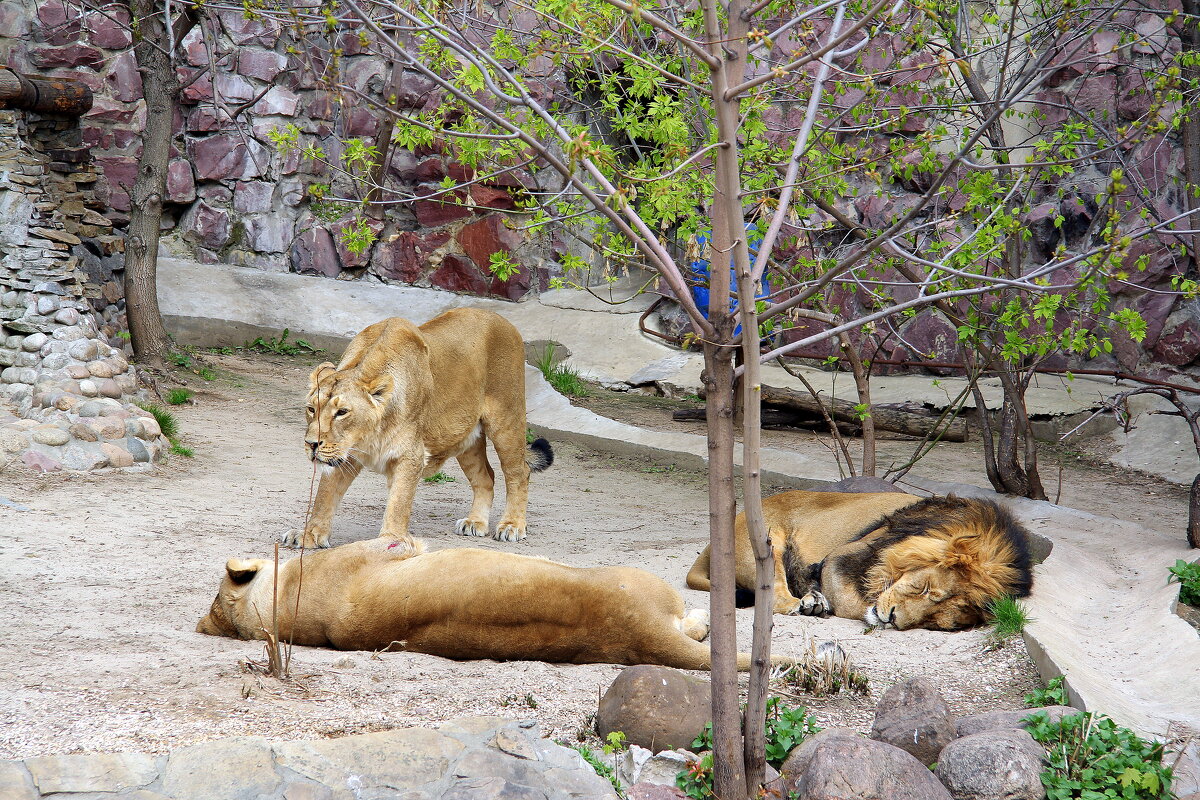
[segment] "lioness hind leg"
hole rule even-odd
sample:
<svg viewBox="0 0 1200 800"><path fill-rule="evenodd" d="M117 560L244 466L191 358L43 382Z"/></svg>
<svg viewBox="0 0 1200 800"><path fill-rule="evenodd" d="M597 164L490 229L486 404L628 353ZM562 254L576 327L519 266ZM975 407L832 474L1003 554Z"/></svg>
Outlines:
<svg viewBox="0 0 1200 800"><path fill-rule="evenodd" d="M500 430L491 432L493 444L499 457L505 481L506 504L504 512L493 538L501 541L516 542L526 537L526 512L530 471L525 455L526 447L524 430L522 426L511 430Z"/></svg>
<svg viewBox="0 0 1200 800"><path fill-rule="evenodd" d="M456 532L463 535L484 536L488 534L490 512L494 497L494 471L487 459L485 439L481 434L470 447L456 458L469 481L473 492L472 504L468 517L456 521Z"/></svg>

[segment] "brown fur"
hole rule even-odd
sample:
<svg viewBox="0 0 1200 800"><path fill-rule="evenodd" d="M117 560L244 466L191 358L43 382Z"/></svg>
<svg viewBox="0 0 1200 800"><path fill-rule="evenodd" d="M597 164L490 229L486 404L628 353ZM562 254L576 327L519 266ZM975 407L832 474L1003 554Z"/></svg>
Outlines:
<svg viewBox="0 0 1200 800"><path fill-rule="evenodd" d="M658 664L685 669L709 669L710 647L698 641L707 635L707 618L701 611L686 615L680 594L653 574L629 567L574 568L543 559L469 548L424 553L420 541L410 550L375 538L309 554L296 558L281 565L278 586L280 640L346 650L406 650L457 659L502 659L581 663ZM272 561L230 558L215 601L197 626L197 632L246 639L263 639L271 618ZM738 653L738 669L749 669L749 655ZM298 614L295 596L302 578Z"/></svg>
<svg viewBox="0 0 1200 800"><path fill-rule="evenodd" d="M552 457L545 439L536 443L541 451L527 457L525 408L524 347L518 331L498 314L475 309L454 309L418 327L397 316L367 327L353 339L338 365L323 363L310 374L305 443L310 456L323 470L311 517L303 536L291 535L286 543L311 548L328 546L333 514L349 486L364 466L388 476L389 496L380 535L412 546L408 525L418 481L436 473L451 456L457 459L471 485L474 499L468 516L457 523L459 533L487 536L495 475L486 455L486 440L493 442L506 483L506 508L494 537L513 542L525 537L529 471L547 467Z"/></svg>
<svg viewBox="0 0 1200 800"><path fill-rule="evenodd" d="M775 613L830 614L900 628L960 629L984 622L988 603L1005 595L1026 596L1032 584L1027 532L1005 511L989 501L953 497L925 499L900 493L870 493L850 494L794 491L763 499L763 510L775 560L774 605ZM743 514L735 522L735 571L738 588L754 589L754 564ZM709 590L709 551L706 547L687 576L689 588Z"/></svg>

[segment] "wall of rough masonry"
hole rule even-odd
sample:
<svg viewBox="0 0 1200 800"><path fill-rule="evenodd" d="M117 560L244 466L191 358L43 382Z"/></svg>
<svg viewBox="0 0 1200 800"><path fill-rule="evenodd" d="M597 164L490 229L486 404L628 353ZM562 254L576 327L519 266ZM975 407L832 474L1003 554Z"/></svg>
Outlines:
<svg viewBox="0 0 1200 800"><path fill-rule="evenodd" d="M119 302L112 302L84 270L80 253L96 257L106 249L118 251L122 240L113 234L111 223L95 209L103 207L93 189L99 175L88 159L76 120L0 109L0 459L21 458L27 465L42 470L123 467L160 460L167 444L151 414L129 403L139 386L116 330L124 327Z"/></svg>
<svg viewBox="0 0 1200 800"><path fill-rule="evenodd" d="M337 239L345 218L307 195L310 184L337 181L322 164L275 152L267 143L267 132L294 122L304 140L337 158L343 137L373 138L380 131L377 115L362 105L343 105L319 86L311 65L290 51L283 31L270 23L247 20L239 10L217 10L183 39L182 80L194 80L183 92L169 176L165 247L187 258L346 279L376 280L516 299L545 287L564 243L555 237L529 238L504 224L518 188L544 179L515 171L476 188L457 205L428 199L391 207L373 226L380 239L366 254L353 255ZM82 135L99 169L98 198L108 204L105 215L119 228L126 222L145 105L123 12L81 14L71 0L5 0L0 5L0 65L85 81L97 95L93 108L82 120ZM1074 104L1109 127L1148 118L1152 111L1150 78L1180 51L1178 36L1156 15L1132 9L1114 15L1111 29L1095 32L1082 55L1063 63L1045 84L1040 100ZM1130 216L1144 206L1162 219L1183 209L1182 154L1176 130L1168 130L1118 151L1069 177L1044 186L1025 222L1032 234L1030 259L1050 253L1063 239L1069 250L1081 246L1107 173L1120 162L1129 177ZM1200 304L1170 293L1170 277L1192 267L1169 242L1152 236L1135 244L1128 256L1130 279L1110 286L1117 308L1134 307L1147 319L1147 335L1140 344L1119 333L1113 352L1087 362L1060 358L1058 366L1120 369L1162 377L1195 372L1200 354ZM897 335L883 342L883 325L873 334L880 358L958 361L956 331L932 310L904 322ZM865 179L855 183L858 195L845 198L843 211L874 227L907 211L924 187L921 172L911 176L888 174L884 193ZM465 168L430 148L394 151L386 172L392 187L418 196L436 191L444 177L464 178ZM381 62L360 52L356 34L332 33L342 51L340 70L355 87L382 97L388 76ZM911 106L912 82L926 78L936 53L915 53L904 68L878 78L894 102ZM404 73L393 88L400 109L424 109L438 101L432 86L415 73ZM120 257L96 253L84 257L86 271L108 299L119 297ZM895 43L884 37L863 51L864 67L872 70L891 63ZM510 253L523 270L508 281L497 280L486 268L496 252ZM794 128L801 108L772 108L767 120L775 134ZM912 114L898 130L877 132L879 138L920 135L927 124ZM561 75L538 75L538 93L562 89ZM953 197L927 214L938 217L962 209ZM860 299L850 294L836 302L850 313ZM848 106L862 97L851 91L836 100ZM801 320L793 336L806 335L814 323ZM1146 270L1133 267L1141 256L1149 258ZM1053 106L1046 124L1059 122L1058 112Z"/></svg>

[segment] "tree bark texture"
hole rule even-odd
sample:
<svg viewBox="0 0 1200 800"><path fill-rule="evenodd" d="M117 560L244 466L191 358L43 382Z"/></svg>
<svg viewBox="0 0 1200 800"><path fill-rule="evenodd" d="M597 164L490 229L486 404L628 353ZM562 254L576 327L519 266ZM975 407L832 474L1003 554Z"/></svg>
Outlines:
<svg viewBox="0 0 1200 800"><path fill-rule="evenodd" d="M1200 103L1193 97L1190 102L1185 101L1186 112L1181 125L1181 138L1185 176L1183 196L1185 206L1191 213L1186 227L1196 232L1188 237L1194 269L1200 269L1200 200L1195 193L1200 190ZM1194 64L1194 55L1200 50L1200 0L1182 0L1184 15L1180 22L1180 40L1183 53L1193 55L1180 61L1181 76L1184 86L1196 85L1200 78L1200 68Z"/></svg>
<svg viewBox="0 0 1200 800"><path fill-rule="evenodd" d="M93 103L93 94L85 84L69 78L59 77L51 78L31 77L0 67L0 107L24 109L44 113L61 114L74 117L84 116L91 108Z"/></svg>
<svg viewBox="0 0 1200 800"><path fill-rule="evenodd" d="M172 346L163 323L157 297L156 276L161 217L165 195L174 115L180 89L168 43L170 39L164 20L164 11L155 0L128 0L130 12L137 25L133 26L134 48L147 105L147 117L142 136L142 151L134 184L130 191L130 219L126 235L124 284L127 316L135 358L142 364L161 367Z"/></svg>

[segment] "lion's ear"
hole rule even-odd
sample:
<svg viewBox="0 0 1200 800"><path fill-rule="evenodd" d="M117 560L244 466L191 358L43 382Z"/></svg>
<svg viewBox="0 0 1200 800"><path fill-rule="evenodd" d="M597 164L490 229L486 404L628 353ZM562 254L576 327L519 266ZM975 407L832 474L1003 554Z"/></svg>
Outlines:
<svg viewBox="0 0 1200 800"><path fill-rule="evenodd" d="M310 375L310 390L318 385L322 375L326 372L332 370L336 370L336 365L330 362L324 362L315 368Z"/></svg>
<svg viewBox="0 0 1200 800"><path fill-rule="evenodd" d="M227 573L234 584L241 585L247 583L253 579L260 569L266 562L259 559L250 559L232 558L227 561L226 567Z"/></svg>
<svg viewBox="0 0 1200 800"><path fill-rule="evenodd" d="M368 382L364 382L363 388L371 402L378 404L386 403L390 397L394 387L394 382L392 377L387 374L383 374Z"/></svg>

